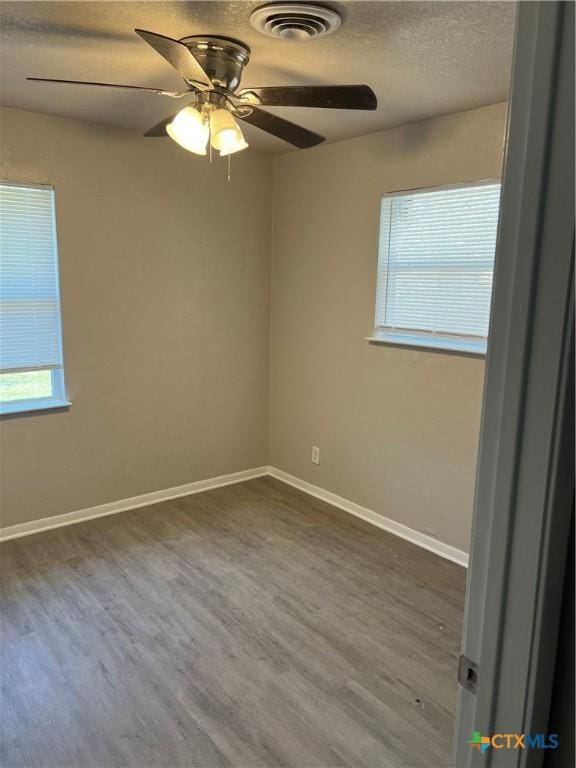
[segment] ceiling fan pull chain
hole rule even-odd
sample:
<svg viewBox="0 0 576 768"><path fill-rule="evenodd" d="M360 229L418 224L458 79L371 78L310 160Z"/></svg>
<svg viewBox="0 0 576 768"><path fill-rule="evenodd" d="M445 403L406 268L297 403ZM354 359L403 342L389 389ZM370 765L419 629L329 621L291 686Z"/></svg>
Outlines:
<svg viewBox="0 0 576 768"><path fill-rule="evenodd" d="M227 180L229 184L231 181L231 154L228 154L227 159Z"/></svg>

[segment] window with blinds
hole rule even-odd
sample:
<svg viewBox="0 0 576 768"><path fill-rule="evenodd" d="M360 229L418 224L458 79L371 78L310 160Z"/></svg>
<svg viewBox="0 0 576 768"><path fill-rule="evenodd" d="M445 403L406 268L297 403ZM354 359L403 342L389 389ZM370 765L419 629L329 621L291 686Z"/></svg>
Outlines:
<svg viewBox="0 0 576 768"><path fill-rule="evenodd" d="M485 354L488 333L500 197L500 182L484 182L465 186L430 189L387 195L382 198L376 315L374 339L412 346L423 346Z"/></svg>
<svg viewBox="0 0 576 768"><path fill-rule="evenodd" d="M0 182L0 412L4 413L66 406L63 368L54 191L51 187L24 185Z"/></svg>

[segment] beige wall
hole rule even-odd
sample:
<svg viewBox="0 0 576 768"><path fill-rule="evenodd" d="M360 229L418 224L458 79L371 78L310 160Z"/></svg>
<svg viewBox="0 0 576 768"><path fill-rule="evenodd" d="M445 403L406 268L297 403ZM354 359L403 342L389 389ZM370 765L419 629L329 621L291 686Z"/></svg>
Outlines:
<svg viewBox="0 0 576 768"><path fill-rule="evenodd" d="M276 158L273 188L272 159L249 152L233 159L233 184L226 184L224 164L191 157L168 141L141 139L129 132L14 110L0 111L2 179L53 183L56 187L67 386L73 403L69 411L4 418L1 425L1 506L3 527L268 463L462 549L468 548L483 372L483 360L367 344L373 323L380 195L386 191L496 177L500 172L506 107L497 105ZM321 448L321 465L309 462L312 444ZM271 252L272 307L269 301Z"/></svg>
<svg viewBox="0 0 576 768"><path fill-rule="evenodd" d="M233 158L233 183L227 184L223 159L211 167L207 160L193 157L167 140L138 138L133 133L15 110L1 110L2 179L50 183L56 187L66 378L72 405L69 411L29 415L2 420L1 494L2 526L10 525L265 464L267 460L268 336L271 195L271 159L251 152Z"/></svg>
<svg viewBox="0 0 576 768"><path fill-rule="evenodd" d="M274 235L272 269L270 444L270 464L462 549L468 550L484 365L483 360L366 343L373 327L378 241L379 208L382 192L500 177L506 106L496 105L276 158L275 163ZM310 460L312 444L321 447L321 464L315 467Z"/></svg>

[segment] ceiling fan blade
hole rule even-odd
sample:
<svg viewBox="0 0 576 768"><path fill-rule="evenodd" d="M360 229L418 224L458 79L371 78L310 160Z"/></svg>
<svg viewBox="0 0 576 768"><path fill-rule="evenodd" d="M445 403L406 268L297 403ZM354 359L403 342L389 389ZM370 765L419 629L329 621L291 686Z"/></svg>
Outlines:
<svg viewBox="0 0 576 768"><path fill-rule="evenodd" d="M161 55L185 80L201 87L212 88L212 82L192 53L186 45L174 39L145 30L137 29L135 31L138 35Z"/></svg>
<svg viewBox="0 0 576 768"><path fill-rule="evenodd" d="M161 89L129 85L105 83L84 81L67 80L46 78L27 77L27 81L44 82L51 83L101 87L134 90L176 98L187 95L191 92L185 91L181 93L172 91L168 91Z"/></svg>
<svg viewBox="0 0 576 768"><path fill-rule="evenodd" d="M282 106L369 110L375 110L377 106L377 99L371 88L365 85L336 85L334 86L281 86L248 88L241 90L238 94L239 98L247 97L248 101L252 93L258 100L258 104L262 106Z"/></svg>
<svg viewBox="0 0 576 768"><path fill-rule="evenodd" d="M252 113L245 115L236 115L246 122L279 138L299 148L308 148L319 144L325 140L324 137L311 131L270 113L252 106Z"/></svg>

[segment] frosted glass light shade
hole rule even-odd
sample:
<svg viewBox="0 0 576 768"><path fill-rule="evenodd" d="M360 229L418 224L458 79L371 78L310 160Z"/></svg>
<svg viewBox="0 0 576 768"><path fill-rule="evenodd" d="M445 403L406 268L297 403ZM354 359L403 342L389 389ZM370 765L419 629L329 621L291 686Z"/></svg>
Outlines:
<svg viewBox="0 0 576 768"><path fill-rule="evenodd" d="M212 146L219 151L221 155L226 155L231 154L247 147L241 130L233 116L227 109L217 109L210 115L210 133Z"/></svg>
<svg viewBox="0 0 576 768"><path fill-rule="evenodd" d="M243 137L242 140L233 146L224 150L219 151L220 156L227 156L235 153L245 149L249 147L249 145Z"/></svg>
<svg viewBox="0 0 576 768"><path fill-rule="evenodd" d="M203 119L202 115L195 109L191 107L187 107L179 112L171 123L166 126L166 130L169 136L176 142L185 149L199 155L205 155L209 137L209 128L207 123Z"/></svg>

